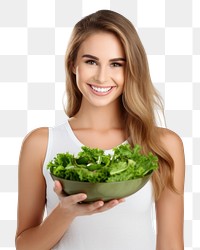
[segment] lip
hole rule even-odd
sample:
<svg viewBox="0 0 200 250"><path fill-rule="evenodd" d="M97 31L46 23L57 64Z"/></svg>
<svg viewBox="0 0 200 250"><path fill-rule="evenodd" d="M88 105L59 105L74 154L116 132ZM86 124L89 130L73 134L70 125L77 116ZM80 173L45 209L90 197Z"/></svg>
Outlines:
<svg viewBox="0 0 200 250"><path fill-rule="evenodd" d="M93 84L89 84L87 85L91 88L90 89L92 92L93 93L98 96L104 96L110 94L116 86L98 86ZM111 89L105 92L101 92L95 91L92 87L92 86L98 88L109 88Z"/></svg>

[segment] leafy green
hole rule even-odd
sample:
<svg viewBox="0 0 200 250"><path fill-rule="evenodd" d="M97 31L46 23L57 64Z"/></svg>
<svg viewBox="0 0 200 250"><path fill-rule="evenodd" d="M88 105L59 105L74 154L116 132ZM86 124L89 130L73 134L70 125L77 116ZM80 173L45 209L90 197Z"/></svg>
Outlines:
<svg viewBox="0 0 200 250"><path fill-rule="evenodd" d="M149 174L158 168L158 158L150 152L146 155L140 153L141 149L140 145L136 145L132 149L129 144L123 144L113 149L113 154L107 154L102 150L97 148L93 149L85 146L83 146L77 156L72 155L68 152L64 153L59 153L53 160L48 163L47 168L49 169L50 173L58 177L70 180L88 182L96 183L99 182L113 182L129 180L143 177L148 174Z"/></svg>

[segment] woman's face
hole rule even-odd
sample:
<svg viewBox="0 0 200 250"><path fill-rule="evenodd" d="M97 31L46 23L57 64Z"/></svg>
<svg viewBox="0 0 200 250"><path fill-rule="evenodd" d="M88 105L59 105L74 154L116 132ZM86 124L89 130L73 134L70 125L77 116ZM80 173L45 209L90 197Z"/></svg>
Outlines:
<svg viewBox="0 0 200 250"><path fill-rule="evenodd" d="M120 42L116 36L111 33L105 32L101 32L94 34L90 35L81 45L79 49L73 71L76 76L77 85L79 89L83 96L83 100L90 105L99 106L105 106L109 104L117 101L118 103L119 97L123 91L124 82L125 62L125 54L122 46Z"/></svg>

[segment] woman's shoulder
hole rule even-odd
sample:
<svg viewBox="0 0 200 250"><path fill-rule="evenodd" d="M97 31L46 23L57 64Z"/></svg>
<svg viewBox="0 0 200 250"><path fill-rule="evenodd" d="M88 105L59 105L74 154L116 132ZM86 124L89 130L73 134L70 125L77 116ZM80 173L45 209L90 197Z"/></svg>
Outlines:
<svg viewBox="0 0 200 250"><path fill-rule="evenodd" d="M40 156L39 155L43 158L46 152L48 141L48 133L49 135L48 129L49 131L48 127L40 127L42 128L37 128L29 132L25 137L22 143L21 151L22 153L31 154L33 158L34 155Z"/></svg>
<svg viewBox="0 0 200 250"><path fill-rule="evenodd" d="M162 128L161 127L157 128L157 129L159 137L162 142L167 144L170 143L170 144L173 143L173 144L176 143L181 143L182 145L182 140L180 136L175 132L169 129L165 128Z"/></svg>
<svg viewBox="0 0 200 250"><path fill-rule="evenodd" d="M42 127L34 129L28 133L25 137L23 141L23 144L26 144L38 142L42 142L43 140L47 140L48 138L48 132L49 128L47 127Z"/></svg>
<svg viewBox="0 0 200 250"><path fill-rule="evenodd" d="M27 134L24 138L22 142L19 160L19 168L23 170L25 174L28 168L30 172L31 171L33 170L32 175L38 168L42 167L45 157L47 149L48 143L48 127L40 127L42 128L38 128L34 129Z"/></svg>
<svg viewBox="0 0 200 250"><path fill-rule="evenodd" d="M163 146L172 156L177 154L179 151L179 153L181 152L182 154L183 150L184 146L183 147L183 142L181 138L178 134L171 130L166 128L158 128L158 132L159 138Z"/></svg>

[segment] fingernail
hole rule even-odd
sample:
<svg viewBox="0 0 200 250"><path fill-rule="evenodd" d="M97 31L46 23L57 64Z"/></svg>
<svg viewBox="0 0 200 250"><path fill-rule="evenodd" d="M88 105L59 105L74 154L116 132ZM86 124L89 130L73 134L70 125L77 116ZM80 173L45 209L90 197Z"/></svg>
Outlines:
<svg viewBox="0 0 200 250"><path fill-rule="evenodd" d="M104 204L103 200L102 202L101 200L98 205L101 206L105 205Z"/></svg>
<svg viewBox="0 0 200 250"><path fill-rule="evenodd" d="M113 201L112 200L111 205L116 205L117 203L117 201Z"/></svg>
<svg viewBox="0 0 200 250"><path fill-rule="evenodd" d="M82 194L81 197L81 199L86 199L87 197L87 195L86 194Z"/></svg>

